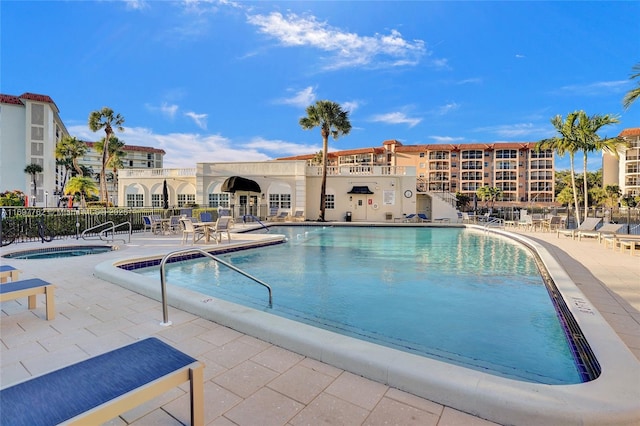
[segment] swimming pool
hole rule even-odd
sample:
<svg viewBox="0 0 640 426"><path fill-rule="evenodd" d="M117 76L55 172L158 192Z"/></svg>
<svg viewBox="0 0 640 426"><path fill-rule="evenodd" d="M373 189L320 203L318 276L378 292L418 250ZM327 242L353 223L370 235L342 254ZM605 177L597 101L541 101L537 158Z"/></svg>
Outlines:
<svg viewBox="0 0 640 426"><path fill-rule="evenodd" d="M167 287L168 302L173 307L322 362L450 407L502 424L534 425L547 424L599 425L604 424L636 425L640 416L640 387L640 363L570 278L551 253L535 241L523 236L495 229L485 230L475 225L465 225L480 232L486 232L517 241L535 251L557 291L554 296L575 319L575 324L581 328L601 367L601 375L596 379L585 383L568 385L549 385L510 379L412 354L324 330L258 310L173 285ZM123 257L107 260L95 265L94 274L98 277L158 301L162 299L158 278L142 276L130 270L157 263L170 249L158 250L137 258ZM261 235L234 234L230 244L212 245L206 249L217 255L250 247L275 244L283 238L273 233ZM361 226L364 233L375 224L350 224L334 226Z"/></svg>
<svg viewBox="0 0 640 426"><path fill-rule="evenodd" d="M1 256L5 258L16 259L45 259L64 258L82 256L105 253L111 251L113 248L109 246L67 246L65 247L50 247L39 249L25 250L11 253Z"/></svg>
<svg viewBox="0 0 640 426"><path fill-rule="evenodd" d="M293 227L275 226L270 232L286 235L289 242L265 249L256 249L225 254L222 259L271 285L274 293L274 305L268 307L265 290L227 268L207 258L167 264L168 283L338 333L412 353L515 379L550 384L571 384L595 378L581 373L562 326L533 256L524 248L509 240L459 228L442 229L377 227L368 229L329 227ZM158 278L158 266L135 270L140 274Z"/></svg>

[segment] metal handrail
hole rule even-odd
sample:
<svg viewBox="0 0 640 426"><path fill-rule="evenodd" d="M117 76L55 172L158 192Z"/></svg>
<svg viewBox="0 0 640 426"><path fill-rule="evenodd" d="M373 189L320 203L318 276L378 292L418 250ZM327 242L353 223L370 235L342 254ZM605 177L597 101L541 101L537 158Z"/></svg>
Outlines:
<svg viewBox="0 0 640 426"><path fill-rule="evenodd" d="M243 215L243 225L246 225L246 217L252 218L253 219L258 223L260 224L262 228L265 228L268 232L269 230L269 228L263 223L259 220L259 218L253 215L249 214L245 215Z"/></svg>
<svg viewBox="0 0 640 426"><path fill-rule="evenodd" d="M269 296L269 307L272 307L272 291L271 286L264 282L243 271L235 266L219 258L204 250L197 248L190 248L171 252L165 255L160 262L160 270L161 292L163 311L163 321L160 325L167 326L171 325L171 323L168 319L168 309L166 291L166 280L165 265L168 260L176 255L189 253L193 252L197 252L210 258L223 265L228 267L246 277L267 288Z"/></svg>
<svg viewBox="0 0 640 426"><path fill-rule="evenodd" d="M132 226L130 222L124 222L120 224L116 225L113 221L107 221L84 230L81 235L82 239L87 240L88 238L84 235L88 232L105 226L110 224L111 226L107 228L101 230L98 234L98 238L103 241L110 241L102 237L107 232L112 231L114 234L116 229L124 225L129 225L129 244L131 238L132 230ZM111 242L116 241L112 234ZM123 243L127 243L127 240L122 239Z"/></svg>
<svg viewBox="0 0 640 426"><path fill-rule="evenodd" d="M489 218L485 224L484 223L484 228L487 229L493 227L497 227L504 228L505 226L504 219L500 218Z"/></svg>

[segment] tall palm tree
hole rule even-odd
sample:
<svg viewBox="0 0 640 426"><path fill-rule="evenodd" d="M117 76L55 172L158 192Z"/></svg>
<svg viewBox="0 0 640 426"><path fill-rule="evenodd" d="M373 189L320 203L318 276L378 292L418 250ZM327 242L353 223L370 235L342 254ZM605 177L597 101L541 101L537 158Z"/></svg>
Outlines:
<svg viewBox="0 0 640 426"><path fill-rule="evenodd" d="M577 224L581 223L580 216L577 189L575 178L575 168L574 161L575 153L579 151L579 147L576 134L577 123L579 112L577 111L568 114L564 121L561 115L557 115L550 120L556 130L557 136L539 141L534 148L537 152L549 149L556 151L561 156L568 154L570 161L570 168L571 180L576 218Z"/></svg>
<svg viewBox="0 0 640 426"><path fill-rule="evenodd" d="M630 89L628 93L624 96L623 101L623 105L625 109L628 109L634 101L635 102L640 96L640 63L638 63L632 67L633 72L629 78L633 80L636 79L637 87Z"/></svg>
<svg viewBox="0 0 640 426"><path fill-rule="evenodd" d="M100 176L100 198L102 202L108 202L108 193L106 181L106 172L108 160L108 145L114 128L121 132L125 130L123 126L125 119L119 114L115 114L113 110L107 107L103 107L102 109L91 112L89 116L88 126L94 132L104 128L105 134L105 148L102 153L102 166Z"/></svg>
<svg viewBox="0 0 640 426"><path fill-rule="evenodd" d="M327 163L328 149L328 138L331 135L335 141L339 136L350 134L351 126L348 116L348 112L343 110L340 105L334 102L326 100L319 100L315 105L311 105L306 108L307 116L300 119L299 122L303 129L310 130L316 127L320 127L321 135L323 141L322 158L322 175L320 201L320 212L318 220L325 221L326 193Z"/></svg>
<svg viewBox="0 0 640 426"><path fill-rule="evenodd" d="M70 179L67 183L64 191L65 195L73 196L79 193L81 196L81 207L85 207L86 203L85 200L86 196L93 195L97 195L99 191L94 180L90 177L79 176L75 176Z"/></svg>
<svg viewBox="0 0 640 426"><path fill-rule="evenodd" d="M55 155L57 159L62 160L68 159L71 160L73 167L78 175L82 176L83 172L78 163L78 159L84 156L88 149L86 143L74 137L66 136L57 143L55 151Z"/></svg>
<svg viewBox="0 0 640 426"><path fill-rule="evenodd" d="M43 172L43 170L42 166L36 163L31 163L25 167L24 172L30 175L31 175L34 190L33 194L34 196L34 200L37 195L37 174ZM35 202L34 202L34 206L35 206Z"/></svg>
<svg viewBox="0 0 640 426"><path fill-rule="evenodd" d="M596 114L590 117L583 111L579 111L578 115L577 134L578 144L580 149L583 153L583 168L584 200L584 217L587 217L589 204L588 197L588 183L587 174L588 152L605 151L618 157L618 147L627 143L624 139L616 137L602 139L597 133L602 127L613 124L619 123L619 119L615 116L607 114L603 115Z"/></svg>
<svg viewBox="0 0 640 426"><path fill-rule="evenodd" d="M109 141L108 148L109 152L108 153L107 166L112 170L115 188L117 188L117 171L124 166L123 159L128 154L123 149L126 143L115 136L112 136ZM104 138L95 143L95 147L98 152L102 153L104 148Z"/></svg>
<svg viewBox="0 0 640 426"><path fill-rule="evenodd" d="M494 205L497 200L502 194L502 190L496 187L491 187L487 185L478 188L475 192L480 200L485 203L485 207L493 209Z"/></svg>

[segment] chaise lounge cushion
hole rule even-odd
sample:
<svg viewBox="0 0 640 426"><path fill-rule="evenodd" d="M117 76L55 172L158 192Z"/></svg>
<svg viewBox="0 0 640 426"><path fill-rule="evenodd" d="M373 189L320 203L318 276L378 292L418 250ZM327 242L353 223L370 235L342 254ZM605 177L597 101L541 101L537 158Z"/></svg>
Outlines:
<svg viewBox="0 0 640 426"><path fill-rule="evenodd" d="M149 338L144 340L31 379L2 390L0 394L0 425L23 425L27 426L50 425L61 423L175 371L196 362L196 360L155 338Z"/></svg>

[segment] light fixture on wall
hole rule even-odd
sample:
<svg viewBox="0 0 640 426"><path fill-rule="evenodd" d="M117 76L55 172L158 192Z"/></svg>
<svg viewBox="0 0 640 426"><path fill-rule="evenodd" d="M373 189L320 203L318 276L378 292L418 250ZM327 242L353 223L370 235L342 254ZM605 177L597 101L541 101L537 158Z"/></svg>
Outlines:
<svg viewBox="0 0 640 426"><path fill-rule="evenodd" d="M261 199L264 200L265 198L265 193L262 193L261 195Z"/></svg>

